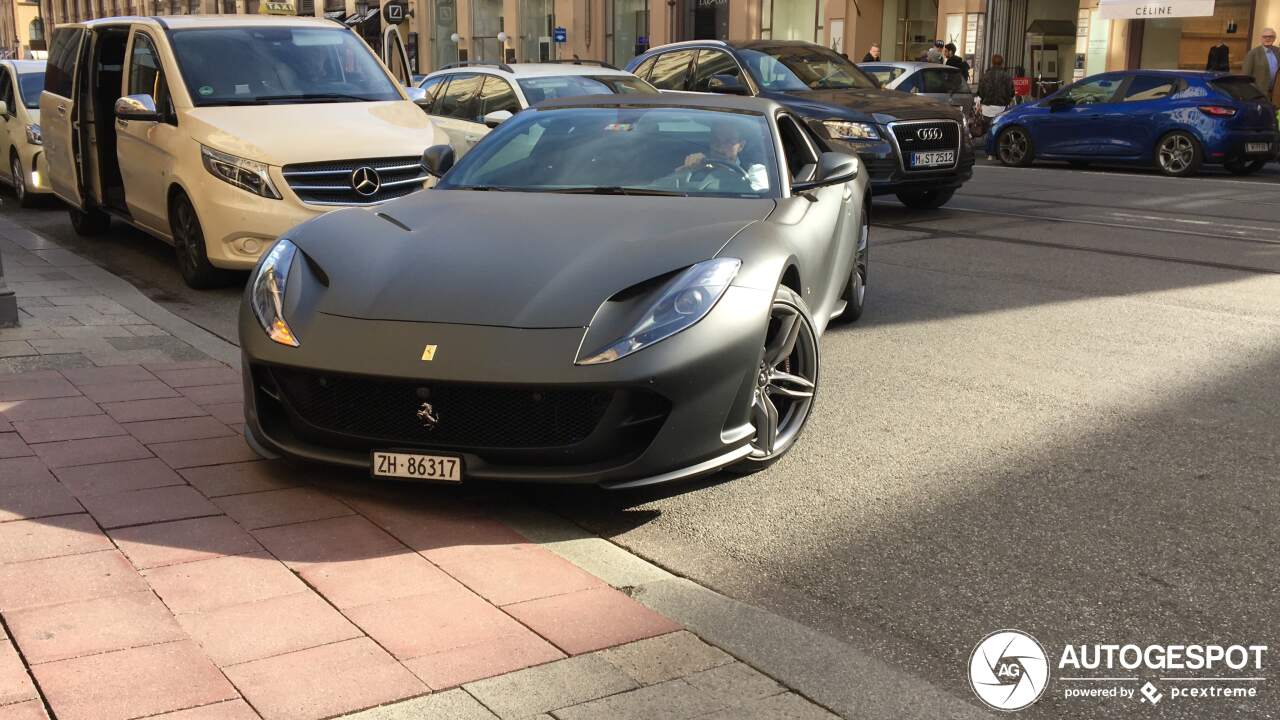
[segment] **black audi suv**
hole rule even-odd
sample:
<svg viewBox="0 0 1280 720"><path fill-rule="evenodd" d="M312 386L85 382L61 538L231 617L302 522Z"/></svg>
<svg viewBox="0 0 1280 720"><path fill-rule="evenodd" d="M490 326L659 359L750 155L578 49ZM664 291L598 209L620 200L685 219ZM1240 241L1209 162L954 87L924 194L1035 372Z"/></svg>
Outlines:
<svg viewBox="0 0 1280 720"><path fill-rule="evenodd" d="M635 58L626 68L663 91L720 93L759 96L774 100L799 115L833 151L857 153L867 168L874 194L895 194L909 208L936 208L948 202L956 190L972 176L974 156L962 112L941 102L883 88L845 57L819 45L800 41L761 40L740 42L701 40L662 45Z"/></svg>

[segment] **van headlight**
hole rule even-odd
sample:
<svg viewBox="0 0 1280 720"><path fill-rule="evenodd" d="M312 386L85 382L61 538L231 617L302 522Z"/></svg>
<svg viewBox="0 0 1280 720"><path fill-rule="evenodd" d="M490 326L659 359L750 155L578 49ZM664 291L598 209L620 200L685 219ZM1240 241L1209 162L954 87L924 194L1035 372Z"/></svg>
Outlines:
<svg viewBox="0 0 1280 720"><path fill-rule="evenodd" d="M250 301L257 320L270 339L277 343L291 347L298 347L299 343L284 317L283 308L286 289L292 263L297 254L297 247L287 239L280 239L259 263L251 280Z"/></svg>
<svg viewBox="0 0 1280 720"><path fill-rule="evenodd" d="M42 145L42 133L40 125L37 123L28 123L25 128L27 143L34 145Z"/></svg>
<svg viewBox="0 0 1280 720"><path fill-rule="evenodd" d="M827 120L822 123L831 138L846 140L875 140L879 138L879 134L874 124L868 123Z"/></svg>
<svg viewBox="0 0 1280 720"><path fill-rule="evenodd" d="M221 180L259 196L274 199L282 199L281 195L270 178L268 166L264 163L234 156L202 145L201 150L203 164L210 173Z"/></svg>
<svg viewBox="0 0 1280 720"><path fill-rule="evenodd" d="M622 337L606 346L589 353L580 352L575 364L588 365L612 362L665 339L697 323L712 309L729 286L741 266L741 260L732 258L718 258L696 264L686 269L671 282L635 325Z"/></svg>

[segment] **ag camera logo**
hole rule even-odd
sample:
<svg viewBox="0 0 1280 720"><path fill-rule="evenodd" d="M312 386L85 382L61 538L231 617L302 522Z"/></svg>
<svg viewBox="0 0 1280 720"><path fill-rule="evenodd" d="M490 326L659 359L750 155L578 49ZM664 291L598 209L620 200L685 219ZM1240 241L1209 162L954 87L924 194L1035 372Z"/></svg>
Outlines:
<svg viewBox="0 0 1280 720"><path fill-rule="evenodd" d="M995 710L1008 711L1020 710L1034 704L1041 697L1048 685L1050 671L1046 652L1041 644L1031 636L1018 630L1006 629L991 633L981 640L974 649L969 660L968 673L971 688L983 703Z"/></svg>

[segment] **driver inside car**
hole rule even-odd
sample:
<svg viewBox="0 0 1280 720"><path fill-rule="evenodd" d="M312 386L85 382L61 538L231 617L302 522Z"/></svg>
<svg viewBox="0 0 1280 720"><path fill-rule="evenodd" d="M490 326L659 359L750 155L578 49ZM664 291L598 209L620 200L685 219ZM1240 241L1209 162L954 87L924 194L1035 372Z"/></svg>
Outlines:
<svg viewBox="0 0 1280 720"><path fill-rule="evenodd" d="M741 128L735 123L726 122L713 125L710 131L709 153L693 153L686 156L684 163L675 169L681 180L680 184L705 189L713 182L721 189L729 190L724 176L738 175L737 180L746 179L752 191L768 190L769 185L768 172L764 164L756 163L744 167L739 156L746 144ZM730 174L724 166L717 168L717 164L730 166L738 172Z"/></svg>

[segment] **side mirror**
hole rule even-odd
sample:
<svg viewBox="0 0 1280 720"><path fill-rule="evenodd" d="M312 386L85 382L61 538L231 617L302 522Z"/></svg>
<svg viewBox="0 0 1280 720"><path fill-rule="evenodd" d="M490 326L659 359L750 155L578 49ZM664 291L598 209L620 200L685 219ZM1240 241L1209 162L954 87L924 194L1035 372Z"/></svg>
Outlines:
<svg viewBox="0 0 1280 720"><path fill-rule="evenodd" d="M487 113L483 117L483 123L490 128L495 128L504 122L510 119L513 115L510 111L504 110L498 110Z"/></svg>
<svg viewBox="0 0 1280 720"><path fill-rule="evenodd" d="M424 169L431 175L437 178L442 177L455 163L455 154L451 145L443 144L429 147L424 151L421 162Z"/></svg>
<svg viewBox="0 0 1280 720"><path fill-rule="evenodd" d="M825 152L820 156L816 169L813 173L810 180L792 183L792 193L799 193L830 185L840 184L851 181L857 178L859 173L859 161L856 156L837 152Z"/></svg>
<svg viewBox="0 0 1280 720"><path fill-rule="evenodd" d="M158 122L162 119L160 114L156 109L153 97L148 94L137 94L119 98L114 105L114 111L117 118L123 120L130 120Z"/></svg>
<svg viewBox="0 0 1280 720"><path fill-rule="evenodd" d="M405 88L406 95L408 96L409 100L420 106L429 105L430 99L428 92L422 88L414 86L410 86Z"/></svg>
<svg viewBox="0 0 1280 720"><path fill-rule="evenodd" d="M712 76L708 82L708 91L714 93L737 95L749 95L747 87L743 83L740 77L733 75L729 75L718 74Z"/></svg>
<svg viewBox="0 0 1280 720"><path fill-rule="evenodd" d="M6 102L0 100L0 116L7 116L9 111L8 112L8 107Z"/></svg>

